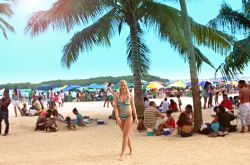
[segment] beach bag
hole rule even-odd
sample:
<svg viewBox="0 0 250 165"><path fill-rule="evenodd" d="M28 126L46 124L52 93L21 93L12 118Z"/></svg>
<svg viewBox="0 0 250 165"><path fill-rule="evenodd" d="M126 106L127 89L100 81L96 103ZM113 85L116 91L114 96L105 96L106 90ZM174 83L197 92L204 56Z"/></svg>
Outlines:
<svg viewBox="0 0 250 165"><path fill-rule="evenodd" d="M203 124L199 130L198 133L201 134L207 135L213 132L212 131L210 128L210 124L208 123L204 124Z"/></svg>
<svg viewBox="0 0 250 165"><path fill-rule="evenodd" d="M230 125L228 133L229 132L236 132L237 130L237 126L235 125Z"/></svg>

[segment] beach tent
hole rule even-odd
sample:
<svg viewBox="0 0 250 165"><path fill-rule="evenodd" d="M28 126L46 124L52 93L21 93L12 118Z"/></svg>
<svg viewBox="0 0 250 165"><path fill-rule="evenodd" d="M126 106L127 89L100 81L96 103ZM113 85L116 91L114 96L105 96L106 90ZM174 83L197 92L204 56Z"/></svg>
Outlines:
<svg viewBox="0 0 250 165"><path fill-rule="evenodd" d="M82 86L79 86L70 84L68 85L64 88L62 89L64 92L73 90L81 87Z"/></svg>
<svg viewBox="0 0 250 165"><path fill-rule="evenodd" d="M177 81L169 85L167 86L169 87L176 87L185 88L187 85L182 81Z"/></svg>
<svg viewBox="0 0 250 165"><path fill-rule="evenodd" d="M87 91L88 87L89 86L83 86L76 89L82 91Z"/></svg>
<svg viewBox="0 0 250 165"><path fill-rule="evenodd" d="M88 86L88 88L97 89L106 89L108 87L101 84L92 84Z"/></svg>
<svg viewBox="0 0 250 165"><path fill-rule="evenodd" d="M33 89L40 90L47 91L55 88L57 86L51 85L40 85L42 86L38 86Z"/></svg>

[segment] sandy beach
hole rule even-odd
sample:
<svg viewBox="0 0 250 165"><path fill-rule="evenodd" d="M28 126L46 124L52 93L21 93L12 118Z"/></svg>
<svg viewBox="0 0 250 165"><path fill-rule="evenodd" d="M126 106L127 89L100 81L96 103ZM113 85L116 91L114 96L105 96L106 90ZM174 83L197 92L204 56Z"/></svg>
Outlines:
<svg viewBox="0 0 250 165"><path fill-rule="evenodd" d="M92 124L83 128L77 128L77 130L67 130L64 125L59 124L58 132L53 133L33 132L37 117L14 117L13 106L9 105L10 115L10 135L6 137L0 135L0 165L56 165L77 165L84 164L88 165L97 164L103 165L118 164L171 164L181 165L220 164L222 165L227 164L249 164L250 159L249 155L250 147L249 138L250 140L250 133L241 134L239 133L232 133L225 137L212 138L202 135L195 134L192 138L180 138L178 135L146 137L146 133L138 133L134 124L132 131L132 139L134 148L132 157L128 156L122 161L118 161L121 146L122 138L120 129L113 120L108 120L108 116L111 114L112 108L103 108L103 102L84 102L79 103L73 102L71 103L65 103L65 107L59 108L59 112L65 116L69 115L74 117L71 112L74 107L78 108L81 114L105 120L108 124L104 125L100 125ZM213 119L210 116L210 110L203 110L203 114L204 122L209 122ZM183 98L182 97L183 107L188 103L191 103L191 98ZM162 99L154 99L159 106ZM175 113L173 117L177 120L179 113Z"/></svg>

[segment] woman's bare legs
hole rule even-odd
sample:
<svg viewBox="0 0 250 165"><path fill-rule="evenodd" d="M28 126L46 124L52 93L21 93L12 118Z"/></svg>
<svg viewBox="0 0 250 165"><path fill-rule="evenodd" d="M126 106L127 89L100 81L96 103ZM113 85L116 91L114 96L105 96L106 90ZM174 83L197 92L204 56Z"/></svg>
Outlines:
<svg viewBox="0 0 250 165"><path fill-rule="evenodd" d="M129 118L125 120L121 120L121 121L120 125L119 125L123 133L122 149L121 151L120 158L118 159L123 160L124 158L124 152L127 145L128 145L130 150L130 154L132 154L132 149L131 140L129 136L130 131L132 126L133 120L132 116L129 117Z"/></svg>
<svg viewBox="0 0 250 165"><path fill-rule="evenodd" d="M17 113L16 106L14 106L15 117L16 116L17 118Z"/></svg>
<svg viewBox="0 0 250 165"><path fill-rule="evenodd" d="M207 99L207 97L203 97L204 99L204 104L203 109L206 109Z"/></svg>
<svg viewBox="0 0 250 165"><path fill-rule="evenodd" d="M23 116L23 114L20 107L18 107L18 109L20 113L21 116Z"/></svg>

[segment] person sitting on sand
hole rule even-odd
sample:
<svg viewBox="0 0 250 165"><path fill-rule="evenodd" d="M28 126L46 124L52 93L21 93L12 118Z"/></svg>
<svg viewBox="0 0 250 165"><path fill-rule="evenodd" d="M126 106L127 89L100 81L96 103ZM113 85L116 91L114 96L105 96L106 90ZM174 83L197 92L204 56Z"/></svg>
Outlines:
<svg viewBox="0 0 250 165"><path fill-rule="evenodd" d="M214 119L212 120L214 121L212 121L210 126L212 131L214 131L212 133L207 136L211 137L217 137L219 135L224 135L220 133L222 132L219 132L220 125L219 122L219 118L217 114L213 114L215 115L211 115Z"/></svg>
<svg viewBox="0 0 250 165"><path fill-rule="evenodd" d="M77 126L85 126L84 122L83 121L84 118L83 117L78 111L75 107L73 110L73 112L76 116L75 123Z"/></svg>
<svg viewBox="0 0 250 165"><path fill-rule="evenodd" d="M25 116L30 116L30 113L28 112L27 105L26 103L23 103L23 106L21 110L24 117Z"/></svg>
<svg viewBox="0 0 250 165"><path fill-rule="evenodd" d="M186 117L188 116L184 113L181 113L177 122L178 130L178 134L182 137L189 137L193 135L193 131L192 122L189 117Z"/></svg>
<svg viewBox="0 0 250 165"><path fill-rule="evenodd" d="M223 94L223 99L221 103L220 102L220 106L224 106L222 107L226 108L231 111L233 110L233 102L229 99L227 94Z"/></svg>
<svg viewBox="0 0 250 165"><path fill-rule="evenodd" d="M169 111L169 104L166 97L165 99L164 97L164 101L161 102L160 106L162 110L160 111L163 113L165 113L168 109Z"/></svg>
<svg viewBox="0 0 250 165"><path fill-rule="evenodd" d="M216 106L218 107L214 107L214 112L215 110L217 117L218 115L218 119L220 127L219 130L225 134L226 135L227 135L230 128L230 122L232 118L232 115L231 115L224 110L226 109L222 106Z"/></svg>
<svg viewBox="0 0 250 165"><path fill-rule="evenodd" d="M185 108L185 111L181 112L183 113L193 122L194 121L194 117L192 116L194 116L192 108L192 105L188 104L187 104Z"/></svg>
<svg viewBox="0 0 250 165"><path fill-rule="evenodd" d="M178 111L177 104L173 99L170 99L169 111L170 110L174 111L172 112L177 112Z"/></svg>
<svg viewBox="0 0 250 165"><path fill-rule="evenodd" d="M156 107L156 103L154 101L150 101L149 106L149 107L145 109L144 114L144 126L147 128L152 128L152 129L156 127L157 121L156 122L158 116L159 117L164 118L165 116L158 111Z"/></svg>
<svg viewBox="0 0 250 165"><path fill-rule="evenodd" d="M51 117L52 114L51 113L47 113L46 116L45 120L44 125L45 132L56 132L57 131L57 127L56 120L54 117ZM53 126L54 124L54 128Z"/></svg>
<svg viewBox="0 0 250 165"><path fill-rule="evenodd" d="M72 127L75 131L75 124L73 120L71 120L71 119L68 115L66 118L66 126L70 131Z"/></svg>
<svg viewBox="0 0 250 165"><path fill-rule="evenodd" d="M165 122L161 124L160 125L158 128L157 132L156 130L156 135L162 135L163 133L163 129L166 128L174 129L176 126L175 119L170 115L174 112L172 110L168 110L166 113L167 118Z"/></svg>
<svg viewBox="0 0 250 165"><path fill-rule="evenodd" d="M46 113L46 115L40 115L37 120L36 124L35 131L44 131L45 130L45 126L47 118L50 114L51 117L52 111L50 110L49 109Z"/></svg>

